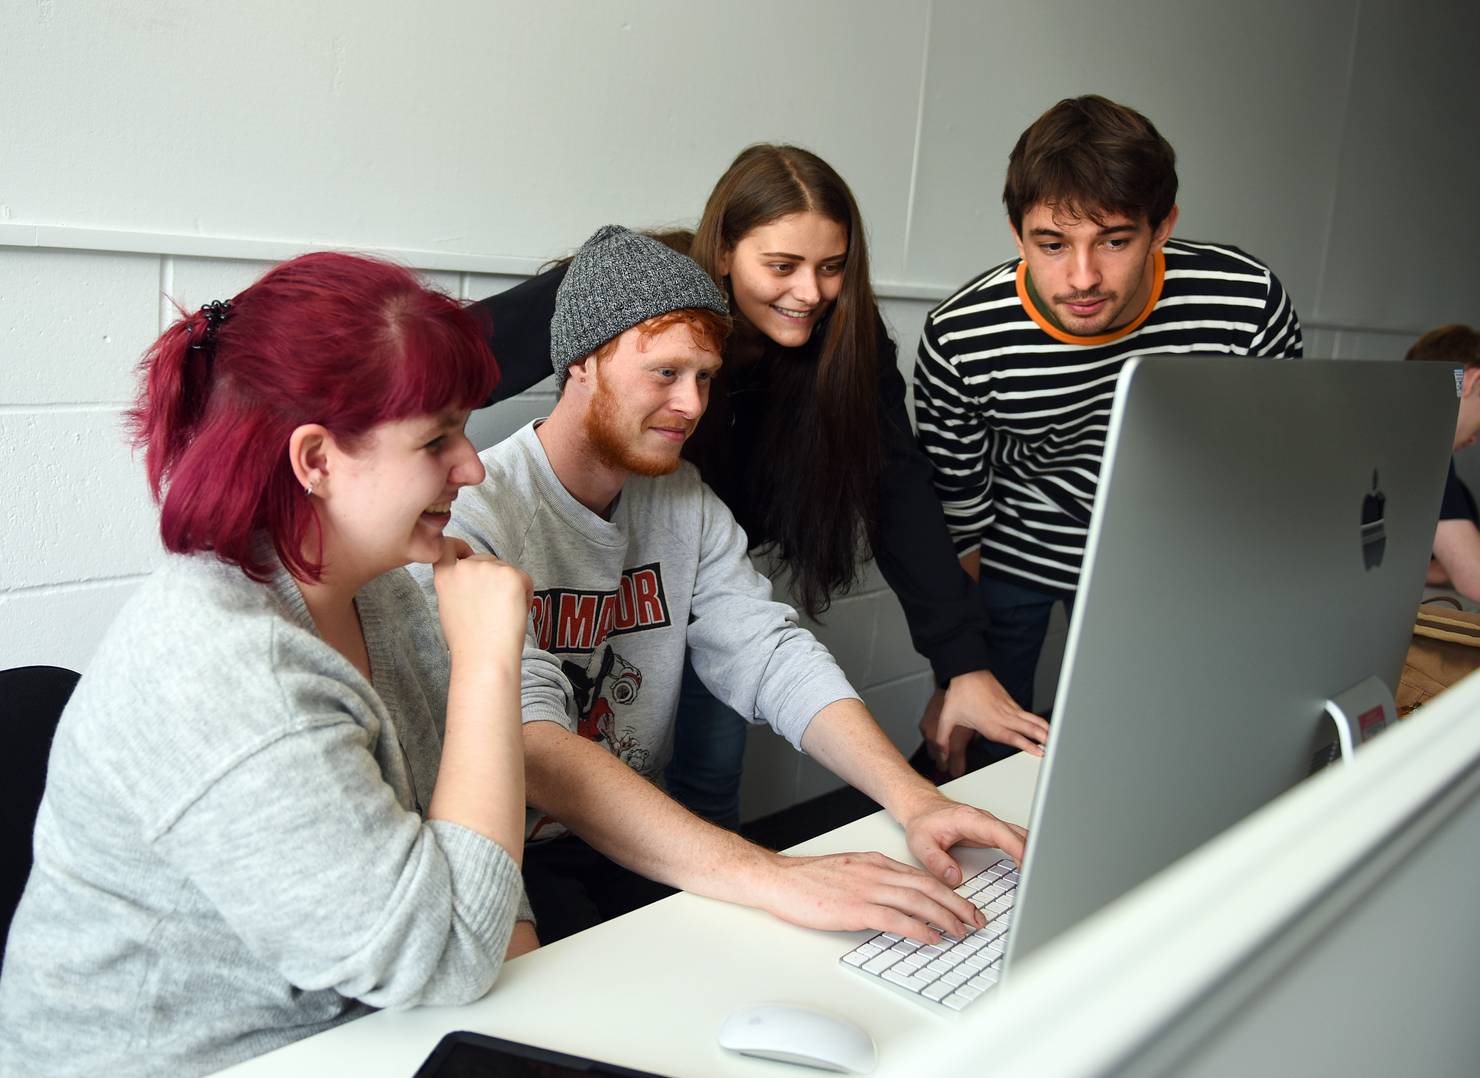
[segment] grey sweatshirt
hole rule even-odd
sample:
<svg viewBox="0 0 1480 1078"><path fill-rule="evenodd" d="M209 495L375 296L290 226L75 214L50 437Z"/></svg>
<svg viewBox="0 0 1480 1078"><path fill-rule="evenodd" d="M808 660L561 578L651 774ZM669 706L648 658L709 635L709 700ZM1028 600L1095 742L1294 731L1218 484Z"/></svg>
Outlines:
<svg viewBox="0 0 1480 1078"><path fill-rule="evenodd" d="M374 686L318 636L294 580L282 572L264 586L211 556L169 557L127 603L76 689L57 730L35 834L35 864L10 932L0 984L0 1074L196 1074L224 1067L380 1007L470 1001L486 993L498 973L522 890L518 867L498 844L458 825L422 819L436 779L448 678L445 644L416 587L402 569L373 580L357 597Z"/></svg>
<svg viewBox="0 0 1480 1078"><path fill-rule="evenodd" d="M480 455L488 473L483 483L458 494L449 532L462 536L478 551L495 553L529 573L534 585L532 632L522 667L523 721L551 720L603 745L635 770L656 780L670 755L685 648L689 649L695 670L714 695L752 722L766 722L798 748L812 716L833 701L858 697L824 646L797 624L795 611L771 598L771 583L749 563L746 536L726 507L687 462L671 475L628 479L607 521L583 506L559 482L531 424ZM526 825L531 839L541 840L565 833L561 824L531 812ZM412 572L435 603L429 568L418 566Z"/></svg>

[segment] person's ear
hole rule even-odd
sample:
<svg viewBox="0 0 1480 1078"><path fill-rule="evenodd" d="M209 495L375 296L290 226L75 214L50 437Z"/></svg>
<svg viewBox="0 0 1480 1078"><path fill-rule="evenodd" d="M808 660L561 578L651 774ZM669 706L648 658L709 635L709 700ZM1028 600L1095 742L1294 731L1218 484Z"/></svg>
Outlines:
<svg viewBox="0 0 1480 1078"><path fill-rule="evenodd" d="M1156 250L1162 248L1169 239L1175 226L1179 213L1179 207L1174 204L1169 211L1166 217L1153 232L1151 244L1151 249Z"/></svg>
<svg viewBox="0 0 1480 1078"><path fill-rule="evenodd" d="M726 248L721 251L718 256L716 268L719 276L723 278L730 276L733 256L733 248Z"/></svg>
<svg viewBox="0 0 1480 1078"><path fill-rule="evenodd" d="M288 450L291 465L298 483L309 497L321 493L330 471L329 461L333 444L332 436L326 428L319 424L304 424L294 429L290 437Z"/></svg>
<svg viewBox="0 0 1480 1078"><path fill-rule="evenodd" d="M599 361L593 353L571 361L567 369L567 378L562 390L562 396L573 389L577 395L585 396L590 394L594 388L597 366Z"/></svg>
<svg viewBox="0 0 1480 1078"><path fill-rule="evenodd" d="M1473 365L1465 368L1461 384L1461 397L1470 397L1480 391L1480 365Z"/></svg>
<svg viewBox="0 0 1480 1078"><path fill-rule="evenodd" d="M1020 258L1026 259L1026 254L1023 242L1021 236L1017 227L1009 223L1009 227Z"/></svg>

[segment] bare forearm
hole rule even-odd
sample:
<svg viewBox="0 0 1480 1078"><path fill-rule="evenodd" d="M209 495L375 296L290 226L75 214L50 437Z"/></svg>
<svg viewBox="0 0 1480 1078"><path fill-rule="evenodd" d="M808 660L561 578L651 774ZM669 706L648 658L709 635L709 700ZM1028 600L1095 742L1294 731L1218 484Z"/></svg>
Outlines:
<svg viewBox="0 0 1480 1078"><path fill-rule="evenodd" d="M928 805L937 804L942 797L931 783L913 771L859 700L839 700L827 706L813 718L802 740L802 748L835 774L880 804L899 822L905 823Z"/></svg>
<svg viewBox="0 0 1480 1078"><path fill-rule="evenodd" d="M1440 520L1436 532L1433 554L1443 573L1457 590L1472 600L1480 600L1480 530L1469 520Z"/></svg>
<svg viewBox="0 0 1480 1078"><path fill-rule="evenodd" d="M625 867L648 878L685 890L746 905L761 905L752 877L765 870L774 855L692 814L606 750L548 721L525 724L526 796L530 806L555 818L593 847Z"/></svg>
<svg viewBox="0 0 1480 1078"><path fill-rule="evenodd" d="M442 753L428 817L459 824L493 839L517 861L522 859L525 793L523 751L519 715L519 666L464 662L454 658L450 684Z"/></svg>

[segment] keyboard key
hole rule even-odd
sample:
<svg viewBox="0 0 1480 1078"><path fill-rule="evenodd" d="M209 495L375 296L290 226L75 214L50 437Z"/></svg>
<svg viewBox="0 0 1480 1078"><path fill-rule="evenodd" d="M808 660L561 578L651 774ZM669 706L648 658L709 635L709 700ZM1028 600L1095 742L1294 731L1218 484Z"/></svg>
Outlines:
<svg viewBox="0 0 1480 1078"><path fill-rule="evenodd" d="M854 966L862 966L866 962L868 957L856 951L843 956L842 960L849 965Z"/></svg>
<svg viewBox="0 0 1480 1078"><path fill-rule="evenodd" d="M884 979L911 991L918 992L925 988L928 982L922 979L891 969L882 974Z"/></svg>
<svg viewBox="0 0 1480 1078"><path fill-rule="evenodd" d="M875 974L881 974L895 964L900 957L893 952L887 951L869 960L860 968L865 972Z"/></svg>
<svg viewBox="0 0 1480 1078"><path fill-rule="evenodd" d="M938 1002L951 992L953 987L943 981L939 981L927 986L920 994L927 999Z"/></svg>
<svg viewBox="0 0 1480 1078"><path fill-rule="evenodd" d="M984 991L994 986L1000 978L1000 974L997 970L988 969L969 979L968 984Z"/></svg>
<svg viewBox="0 0 1480 1078"><path fill-rule="evenodd" d="M974 997L967 996L958 992L954 992L944 998L941 1002L945 1005L953 1010L959 1011L964 1009L970 1003Z"/></svg>

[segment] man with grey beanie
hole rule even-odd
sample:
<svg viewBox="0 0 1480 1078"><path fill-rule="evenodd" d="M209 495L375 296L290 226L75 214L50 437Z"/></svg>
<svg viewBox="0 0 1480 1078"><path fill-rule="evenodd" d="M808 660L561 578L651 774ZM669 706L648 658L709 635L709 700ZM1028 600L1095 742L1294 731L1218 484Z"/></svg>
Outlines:
<svg viewBox="0 0 1480 1078"><path fill-rule="evenodd" d="M1025 832L984 812L951 801L913 772L879 728L824 647L797 624L795 611L771 598L770 582L749 564L745 532L679 453L706 406L729 325L725 297L697 264L648 237L609 224L596 232L577 253L559 290L551 331L551 361L563 386L552 414L481 454L488 478L456 499L450 533L520 566L534 582L533 616L521 671L528 810L525 885L546 942L656 898L671 886L768 910L784 920L816 928L890 930L924 941L982 923L972 904L952 893L962 874L947 850L956 843L999 847L1020 859ZM929 872L871 853L805 859L774 854L689 813L655 785L671 749L685 651L714 696L754 722L763 722L885 807L906 829L909 848ZM538 945L532 925L519 923L512 954Z"/></svg>

